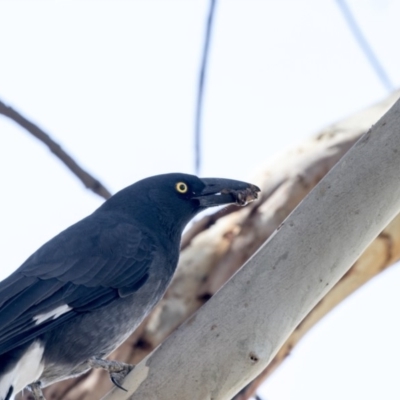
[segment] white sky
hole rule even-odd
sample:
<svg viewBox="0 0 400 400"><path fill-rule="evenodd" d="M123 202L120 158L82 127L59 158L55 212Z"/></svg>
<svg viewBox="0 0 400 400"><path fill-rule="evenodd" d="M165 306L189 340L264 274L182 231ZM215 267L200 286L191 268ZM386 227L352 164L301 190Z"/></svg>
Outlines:
<svg viewBox="0 0 400 400"><path fill-rule="evenodd" d="M197 79L208 0L84 1L0 1L0 97L46 130L85 167L104 182L113 192L145 176L172 171L193 172L193 124ZM325 126L384 97L386 92L354 40L334 0L220 0L217 5L205 100L202 175L245 179L275 154L295 145ZM359 291L322 321L301 343L260 392L265 400L310 400L399 399L400 324L392 315L398 315L400 270L394 267ZM7 119L0 117L0 156L1 184L0 233L2 259L0 278L5 277L39 246L61 230L91 212L102 201L83 187L47 149ZM400 57L398 41L400 34L400 2L387 0L351 0L349 4L371 45L396 86L400 84Z"/></svg>

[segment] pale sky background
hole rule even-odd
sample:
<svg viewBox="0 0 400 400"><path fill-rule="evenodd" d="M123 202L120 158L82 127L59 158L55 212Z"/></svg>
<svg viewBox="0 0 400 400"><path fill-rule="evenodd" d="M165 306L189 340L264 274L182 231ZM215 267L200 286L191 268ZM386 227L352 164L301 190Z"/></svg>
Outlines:
<svg viewBox="0 0 400 400"><path fill-rule="evenodd" d="M0 97L50 133L79 162L114 192L145 176L174 171L193 173L193 123L198 73L208 1L201 0L83 1L0 1ZM201 175L247 179L274 155L301 142L326 125L382 99L387 93L352 36L335 2L331 0L220 0L217 4L205 99L203 146L204 154ZM400 399L400 324L398 320L400 268L392 267L352 296L313 329L259 392L264 400L309 400ZM0 224L1 261L0 278L4 278L42 244L63 229L94 210L103 201L90 192L40 143L12 122L0 116L0 149L1 191ZM393 0L347 0L371 45L396 87L400 85L400 2Z"/></svg>

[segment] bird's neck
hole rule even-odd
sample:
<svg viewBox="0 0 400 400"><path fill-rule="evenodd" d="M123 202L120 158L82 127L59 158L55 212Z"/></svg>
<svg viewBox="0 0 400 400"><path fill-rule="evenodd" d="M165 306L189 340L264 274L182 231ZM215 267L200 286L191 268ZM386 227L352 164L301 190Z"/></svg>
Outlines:
<svg viewBox="0 0 400 400"><path fill-rule="evenodd" d="M184 229L187 224L190 221L191 217L184 218L180 215L176 215L176 210L171 210L164 208L156 213L156 217L159 228L159 232L163 234L171 240L175 244L180 245L181 237Z"/></svg>
<svg viewBox="0 0 400 400"><path fill-rule="evenodd" d="M181 239L182 232L189 221L193 218L196 213L195 210L179 210L170 208L167 204L154 205L150 206L145 206L142 204L138 204L134 201L120 205L118 211L113 208L109 207L110 200L102 205L99 209L108 210L114 213L117 212L124 219L141 227L146 229L150 232L154 232L164 242L179 248Z"/></svg>

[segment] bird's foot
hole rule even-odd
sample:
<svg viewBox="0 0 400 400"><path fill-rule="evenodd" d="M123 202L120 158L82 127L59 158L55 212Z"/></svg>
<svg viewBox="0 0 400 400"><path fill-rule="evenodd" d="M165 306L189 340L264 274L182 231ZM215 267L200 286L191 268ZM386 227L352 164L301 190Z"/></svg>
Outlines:
<svg viewBox="0 0 400 400"><path fill-rule="evenodd" d="M106 360L94 357L89 360L89 365L93 368L101 368L106 370L109 372L111 381L115 384L114 385L122 390L127 391L122 385L123 380L134 367L134 365L124 363L112 360Z"/></svg>
<svg viewBox="0 0 400 400"><path fill-rule="evenodd" d="M34 400L45 400L45 398L41 389L41 385L40 381L37 381L29 385L28 386L28 387L32 394L34 398Z"/></svg>

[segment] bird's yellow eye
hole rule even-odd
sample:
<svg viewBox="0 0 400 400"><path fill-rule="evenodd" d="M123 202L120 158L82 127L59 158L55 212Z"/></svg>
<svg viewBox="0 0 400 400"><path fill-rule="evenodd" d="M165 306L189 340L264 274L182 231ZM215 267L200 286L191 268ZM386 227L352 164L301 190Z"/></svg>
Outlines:
<svg viewBox="0 0 400 400"><path fill-rule="evenodd" d="M178 192L182 194L186 193L188 191L188 187L186 183L182 182L177 182L179 183L176 183L175 187Z"/></svg>

